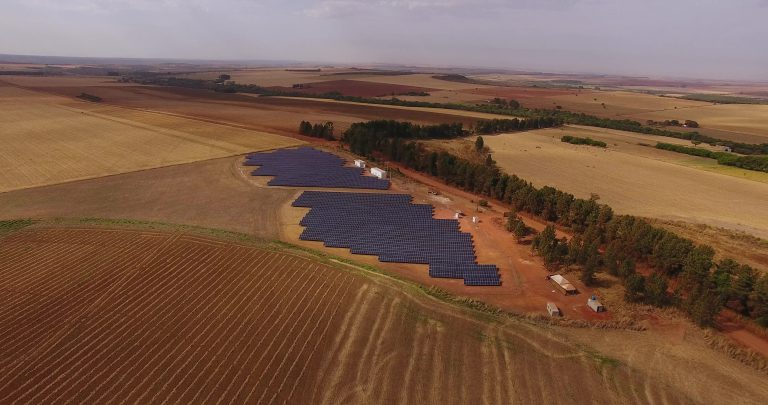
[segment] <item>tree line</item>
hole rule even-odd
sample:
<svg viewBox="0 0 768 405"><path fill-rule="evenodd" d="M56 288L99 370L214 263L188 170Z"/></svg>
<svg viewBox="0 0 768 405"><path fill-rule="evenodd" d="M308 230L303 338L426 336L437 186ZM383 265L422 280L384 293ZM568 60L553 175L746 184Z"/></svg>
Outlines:
<svg viewBox="0 0 768 405"><path fill-rule="evenodd" d="M334 135L334 127L333 122L317 123L313 125L313 124L307 121L301 121L299 128L299 133L303 135L318 138L329 140L335 140Z"/></svg>
<svg viewBox="0 0 768 405"><path fill-rule="evenodd" d="M490 158L482 164L474 163L447 152L430 150L426 144L398 137L389 137L374 126L354 125L341 137L353 153L373 158L382 158L397 162L408 168L434 176L449 184L470 192L499 200L512 206L515 212L526 212L551 223L570 229L574 235L570 240L556 237L553 224L534 237L532 247L551 271L561 266L573 266L581 269L581 279L588 284L594 281L596 272L605 271L619 277L625 285L627 293L626 299L659 306L672 305L684 310L691 319L702 325L711 325L715 315L726 306L768 327L768 274L761 277L751 268L729 259L714 261L714 252L709 246L699 245L672 232L653 226L643 219L626 215L615 215L611 208L592 199L581 199L549 186L537 188L525 180L502 172ZM637 264L644 264L654 270L648 277L636 272ZM509 227L514 232L517 227L521 238L527 232L514 221ZM670 284L676 287L669 294Z"/></svg>
<svg viewBox="0 0 768 405"><path fill-rule="evenodd" d="M594 140L588 137L578 137L567 135L561 137L561 142L563 142L578 145L586 145L598 147L606 149L607 145L604 141Z"/></svg>
<svg viewBox="0 0 768 405"><path fill-rule="evenodd" d="M731 153L717 151L713 151L705 149L659 142L656 146L657 149L666 150L696 156L709 158L717 160L718 164L738 167L749 170L757 171L768 172L768 156L762 155L741 156Z"/></svg>
<svg viewBox="0 0 768 405"><path fill-rule="evenodd" d="M534 118L520 119L516 118L508 119L495 119L478 121L475 125L475 132L478 134L492 134L504 132L521 131L535 129L548 128L562 125L561 121L555 118L550 117L538 118Z"/></svg>

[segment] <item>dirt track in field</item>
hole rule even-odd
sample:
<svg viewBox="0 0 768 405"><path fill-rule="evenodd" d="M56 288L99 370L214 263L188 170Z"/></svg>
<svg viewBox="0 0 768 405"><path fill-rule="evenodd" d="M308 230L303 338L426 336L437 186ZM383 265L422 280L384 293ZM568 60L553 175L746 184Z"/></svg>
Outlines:
<svg viewBox="0 0 768 405"><path fill-rule="evenodd" d="M40 228L23 230L5 237L0 245L0 370L0 402L64 403L68 402L181 403L571 403L576 399L588 403L688 403L684 395L644 373L610 362L573 346L556 333L520 322L491 323L471 319L465 311L391 286L392 280L362 277L298 256L186 234L133 230ZM757 391L745 389L740 397L750 401Z"/></svg>

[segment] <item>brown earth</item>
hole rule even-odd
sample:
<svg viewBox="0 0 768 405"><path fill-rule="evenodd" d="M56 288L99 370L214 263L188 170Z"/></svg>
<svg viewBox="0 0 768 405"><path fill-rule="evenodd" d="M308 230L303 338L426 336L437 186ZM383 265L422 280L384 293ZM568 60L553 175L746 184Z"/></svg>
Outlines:
<svg viewBox="0 0 768 405"><path fill-rule="evenodd" d="M272 89L303 94L322 94L336 92L346 96L367 97L379 97L403 95L410 93L428 92L432 90L428 88L403 85L384 83L378 83L356 80L329 80L329 81L306 83L303 88L283 87L272 87Z"/></svg>
<svg viewBox="0 0 768 405"><path fill-rule="evenodd" d="M307 258L260 247L187 234L140 230L65 228L32 228L6 236L0 246L0 287L4 292L0 305L0 402L95 402L274 403L571 403L575 400L591 403L688 403L694 401L686 391L671 387L655 375L629 368L586 347L571 345L564 336L520 321L489 322L472 319L472 313L399 288L398 283L388 278L342 270ZM748 379L737 382L738 394L728 398L746 403L759 401L762 388ZM701 388L716 401L721 384L716 379Z"/></svg>

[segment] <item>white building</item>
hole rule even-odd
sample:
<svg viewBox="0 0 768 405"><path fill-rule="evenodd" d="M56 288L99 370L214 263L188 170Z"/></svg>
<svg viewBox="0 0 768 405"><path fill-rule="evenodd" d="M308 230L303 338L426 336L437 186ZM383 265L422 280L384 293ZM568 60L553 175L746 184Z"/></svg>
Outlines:
<svg viewBox="0 0 768 405"><path fill-rule="evenodd" d="M559 291L565 295L572 295L577 293L577 289L566 279L560 275L556 275L548 276L548 278L552 283L554 285L558 288Z"/></svg>
<svg viewBox="0 0 768 405"><path fill-rule="evenodd" d="M606 310L605 308L595 296L593 294L588 300L587 304L589 308L596 312L605 312Z"/></svg>
<svg viewBox="0 0 768 405"><path fill-rule="evenodd" d="M374 167L370 169L370 173L374 176L380 179L385 179L389 176L388 175L386 171L377 167Z"/></svg>
<svg viewBox="0 0 768 405"><path fill-rule="evenodd" d="M366 162L362 160L358 159L357 159L355 160L354 161L354 165L355 167L364 168L366 167Z"/></svg>
<svg viewBox="0 0 768 405"><path fill-rule="evenodd" d="M550 316L556 317L557 316L561 316L561 312L560 311L556 304L548 301L547 306L547 310Z"/></svg>

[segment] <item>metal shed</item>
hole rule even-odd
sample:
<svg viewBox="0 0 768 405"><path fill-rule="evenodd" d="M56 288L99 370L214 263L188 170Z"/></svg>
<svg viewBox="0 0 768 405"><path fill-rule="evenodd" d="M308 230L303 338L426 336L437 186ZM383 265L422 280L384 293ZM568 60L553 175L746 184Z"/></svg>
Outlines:
<svg viewBox="0 0 768 405"><path fill-rule="evenodd" d="M547 310L550 316L556 317L557 316L561 316L561 312L560 311L556 304L548 301L547 306Z"/></svg>
<svg viewBox="0 0 768 405"><path fill-rule="evenodd" d="M553 275L548 277L552 284L556 286L559 291L565 295L572 295L577 293L577 289L566 279L560 275Z"/></svg>
<svg viewBox="0 0 768 405"><path fill-rule="evenodd" d="M370 173L374 176L380 179L386 179L387 177L387 172L384 170L377 167L374 167L370 169Z"/></svg>
<svg viewBox="0 0 768 405"><path fill-rule="evenodd" d="M596 296L592 296L588 299L587 303L588 307L592 309L595 312L605 312L606 310L604 306L599 301Z"/></svg>

